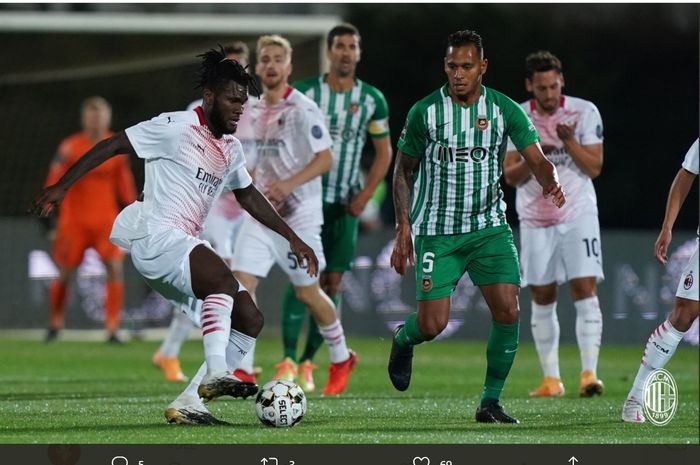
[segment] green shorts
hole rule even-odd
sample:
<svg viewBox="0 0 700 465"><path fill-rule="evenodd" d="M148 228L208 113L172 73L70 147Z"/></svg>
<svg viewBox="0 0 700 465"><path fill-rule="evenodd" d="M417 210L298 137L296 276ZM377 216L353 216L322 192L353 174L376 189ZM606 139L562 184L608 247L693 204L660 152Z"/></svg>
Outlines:
<svg viewBox="0 0 700 465"><path fill-rule="evenodd" d="M429 300L447 297L451 295L460 279L466 271L475 285L479 286L500 283L510 283L520 286L520 273L518 256L514 243L511 228L508 224L464 234L433 236L415 236L416 266L416 300Z"/></svg>
<svg viewBox="0 0 700 465"><path fill-rule="evenodd" d="M359 218L351 215L346 210L346 205L338 203L324 203L323 207L324 223L322 227L321 236L326 263L325 271L336 272L350 271L354 257L357 241L359 222Z"/></svg>

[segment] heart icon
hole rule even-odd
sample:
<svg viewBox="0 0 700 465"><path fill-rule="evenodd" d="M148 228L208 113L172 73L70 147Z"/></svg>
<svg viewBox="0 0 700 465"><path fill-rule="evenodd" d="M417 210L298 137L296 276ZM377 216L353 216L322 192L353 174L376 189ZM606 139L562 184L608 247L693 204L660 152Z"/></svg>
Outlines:
<svg viewBox="0 0 700 465"><path fill-rule="evenodd" d="M413 461L413 465L430 465L430 459L427 457L414 457Z"/></svg>

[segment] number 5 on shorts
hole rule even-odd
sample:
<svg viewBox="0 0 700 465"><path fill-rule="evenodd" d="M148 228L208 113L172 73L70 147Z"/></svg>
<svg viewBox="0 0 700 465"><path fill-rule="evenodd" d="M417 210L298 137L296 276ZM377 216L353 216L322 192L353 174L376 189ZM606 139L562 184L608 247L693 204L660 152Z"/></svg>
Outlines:
<svg viewBox="0 0 700 465"><path fill-rule="evenodd" d="M422 269L423 273L432 273L433 269L435 254L432 252L425 252L423 255L422 259L423 267Z"/></svg>

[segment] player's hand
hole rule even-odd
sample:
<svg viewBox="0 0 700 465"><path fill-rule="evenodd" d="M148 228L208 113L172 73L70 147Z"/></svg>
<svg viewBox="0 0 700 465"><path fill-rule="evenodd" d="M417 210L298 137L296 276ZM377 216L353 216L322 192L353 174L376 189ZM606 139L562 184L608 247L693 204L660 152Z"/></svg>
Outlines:
<svg viewBox="0 0 700 465"><path fill-rule="evenodd" d="M564 205L566 201L565 194L562 187L557 181L547 186L543 187L543 196L546 198L550 196L553 204L560 208Z"/></svg>
<svg viewBox="0 0 700 465"><path fill-rule="evenodd" d="M313 249L304 242L297 236L296 236L289 241L291 251L296 257L301 268L306 268L308 274L313 277L317 276L319 267L318 263L318 259Z"/></svg>
<svg viewBox="0 0 700 465"><path fill-rule="evenodd" d="M294 188L292 184L284 180L280 180L272 183L268 185L264 193L264 194L272 204L276 206L281 205L284 200L290 195Z"/></svg>
<svg viewBox="0 0 700 465"><path fill-rule="evenodd" d="M578 123L574 122L570 124L560 123L556 125L556 131L558 136L562 141L566 141L574 137L577 124Z"/></svg>
<svg viewBox="0 0 700 465"><path fill-rule="evenodd" d="M406 224L402 224L397 226L396 238L390 261L390 265L401 275L405 274L408 265L415 265L415 261L413 249L413 244L411 236L410 226Z"/></svg>
<svg viewBox="0 0 700 465"><path fill-rule="evenodd" d="M357 217L361 215L370 199L371 199L371 194L368 194L364 189L353 198L347 207L347 212L351 215Z"/></svg>
<svg viewBox="0 0 700 465"><path fill-rule="evenodd" d="M66 189L56 184L54 184L41 191L35 198L29 211L33 214L42 217L47 217L58 207L65 196L67 191Z"/></svg>
<svg viewBox="0 0 700 465"><path fill-rule="evenodd" d="M668 259L667 255L669 246L672 238L672 234L671 230L662 229L655 243L654 250L654 256L661 264L666 265Z"/></svg>

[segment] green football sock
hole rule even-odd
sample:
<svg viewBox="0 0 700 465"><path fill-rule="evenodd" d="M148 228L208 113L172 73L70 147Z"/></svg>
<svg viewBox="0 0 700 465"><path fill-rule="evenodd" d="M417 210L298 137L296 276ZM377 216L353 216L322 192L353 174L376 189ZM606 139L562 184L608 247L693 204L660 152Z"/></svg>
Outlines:
<svg viewBox="0 0 700 465"><path fill-rule="evenodd" d="M296 361L296 353L298 340L306 313L306 306L298 300L295 293L293 285L289 283L283 298L282 313L282 333L284 356Z"/></svg>
<svg viewBox="0 0 700 465"><path fill-rule="evenodd" d="M404 326L395 334L394 338L399 346L405 348L422 343L427 340L422 335L420 331L417 319L417 313L408 314L405 320Z"/></svg>
<svg viewBox="0 0 700 465"><path fill-rule="evenodd" d="M490 403L498 401L508 375L513 363L517 351L519 340L519 322L512 324L502 324L492 320L492 325L487 345L487 371L481 401L482 407Z"/></svg>
<svg viewBox="0 0 700 465"><path fill-rule="evenodd" d="M302 355L299 361L302 362L307 360L311 361L324 342L323 336L319 332L318 326L312 315L309 319L309 324L306 344ZM340 307L342 300L342 295L339 293L332 297L331 298L334 303L337 310L337 314L340 315Z"/></svg>

